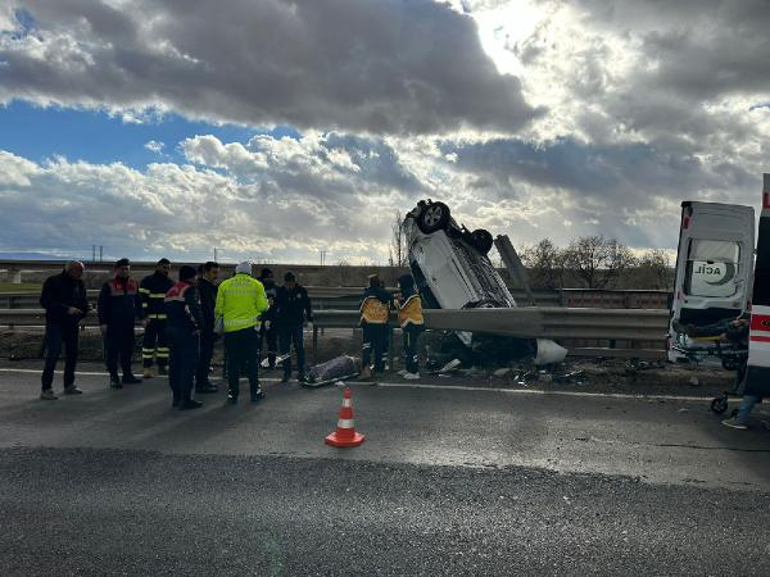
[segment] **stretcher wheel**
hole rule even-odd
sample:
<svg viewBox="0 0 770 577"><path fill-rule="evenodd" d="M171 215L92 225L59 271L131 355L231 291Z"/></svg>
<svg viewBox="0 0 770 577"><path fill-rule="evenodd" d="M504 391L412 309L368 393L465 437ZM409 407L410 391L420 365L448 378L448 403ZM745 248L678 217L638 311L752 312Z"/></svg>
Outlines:
<svg viewBox="0 0 770 577"><path fill-rule="evenodd" d="M722 414L726 411L728 407L728 403L726 397L719 397L712 400L710 408L713 412L717 414Z"/></svg>

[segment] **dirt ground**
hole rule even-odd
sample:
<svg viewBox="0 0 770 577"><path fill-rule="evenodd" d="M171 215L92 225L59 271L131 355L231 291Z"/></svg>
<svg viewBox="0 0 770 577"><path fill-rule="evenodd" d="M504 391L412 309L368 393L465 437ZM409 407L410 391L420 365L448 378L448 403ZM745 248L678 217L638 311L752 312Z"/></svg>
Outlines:
<svg viewBox="0 0 770 577"><path fill-rule="evenodd" d="M436 374L423 369L421 383L509 388L640 394L663 394L711 396L732 388L735 373L714 367L679 365L662 362L633 361L610 359L568 359L562 364L539 368L527 363L514 363L501 367L462 367L454 371ZM42 338L40 333L1 331L0 336L0 367L39 368L43 365L40 357ZM361 340L360 331L341 330L328 330L319 337L317 356L314 360L312 350L312 332L306 332L306 346L309 366L344 354L359 357ZM103 367L102 338L97 334L85 333L80 338L80 361L82 369L99 370ZM399 380L396 372L403 367L400 357L400 339L395 338L393 364L384 379ZM215 349L214 366L220 368L223 360L223 348L219 343ZM141 339L137 339L135 362L139 363Z"/></svg>

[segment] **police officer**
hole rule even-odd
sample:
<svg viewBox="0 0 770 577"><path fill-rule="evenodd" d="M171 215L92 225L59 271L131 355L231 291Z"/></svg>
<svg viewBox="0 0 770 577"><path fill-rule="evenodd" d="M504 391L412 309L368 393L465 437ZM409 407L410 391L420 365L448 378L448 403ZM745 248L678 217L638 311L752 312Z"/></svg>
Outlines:
<svg viewBox="0 0 770 577"><path fill-rule="evenodd" d="M202 394L218 392L218 387L210 381L209 376L213 354L214 346L218 336L215 332L215 316L214 312L218 290L217 283L220 271L220 265L213 261L208 261L199 268L197 289L200 299L203 322L200 338L200 353L196 377L195 391Z"/></svg>
<svg viewBox="0 0 770 577"><path fill-rule="evenodd" d="M277 289L275 303L275 321L278 325L278 331L281 354L285 359L283 363L283 375L282 382L289 382L292 370L290 353L292 342L296 355L299 382L304 380L305 360L304 340L303 329L306 322L312 322L312 305L306 289L297 283L295 275L291 272L287 272L284 276L284 285Z"/></svg>
<svg viewBox="0 0 770 577"><path fill-rule="evenodd" d="M411 380L420 378L418 362L417 347L419 335L424 331L424 320L420 295L415 291L414 281L411 275L403 275L398 280L401 296L399 304L398 319L402 332L405 369L399 373L406 379Z"/></svg>
<svg viewBox="0 0 770 577"><path fill-rule="evenodd" d="M268 364L267 368L271 370L275 369L278 346L278 324L275 318L277 288L272 270L268 268L263 268L258 279L263 284L268 302L269 306L268 310L262 315L262 325L260 333L260 343L259 348L261 353L263 344L266 344L267 352L267 360Z"/></svg>
<svg viewBox="0 0 770 577"><path fill-rule="evenodd" d="M365 290L360 307L360 323L363 330L362 359L362 378L368 378L372 376L371 366L373 354L374 360L374 374L381 374L384 370L385 343L391 303L393 303L393 296L383 288L378 275L371 275L368 280L368 286Z"/></svg>
<svg viewBox="0 0 770 577"><path fill-rule="evenodd" d="M145 322L145 329L142 353L144 378L153 378L153 358L157 361L159 375L166 375L169 355L168 342L166 332L167 317L164 304L164 300L167 292L175 283L169 278L170 266L170 260L163 258L157 262L155 272L143 278L140 284L139 291L142 297Z"/></svg>
<svg viewBox="0 0 770 577"><path fill-rule="evenodd" d="M180 268L178 282L172 286L165 296L164 302L168 316L168 324L167 328L171 344L171 371L169 382L173 396L172 406L177 407L181 410L197 409L204 404L192 398L193 382L198 363L201 328L204 322L196 288L197 274L196 269L185 265Z"/></svg>
<svg viewBox="0 0 770 577"><path fill-rule="evenodd" d="M251 275L253 265L249 262L242 262L236 267L234 276L222 282L218 290L215 311L215 316L222 319L227 360L227 370L229 387L228 398L232 404L237 403L240 389L239 380L242 367L246 367L250 386L251 402L258 402L265 397L259 385L259 331L261 327L260 317L269 308L263 284Z"/></svg>
<svg viewBox="0 0 770 577"><path fill-rule="evenodd" d="M134 331L135 321L143 318L142 300L135 280L130 277L130 262L126 257L115 262L113 278L102 286L98 299L98 315L101 331L106 340L107 358L107 365L110 376L110 388L121 389L123 384L129 384L142 382L132 374L131 365L135 341ZM118 362L119 358L122 371L122 383L118 375Z"/></svg>

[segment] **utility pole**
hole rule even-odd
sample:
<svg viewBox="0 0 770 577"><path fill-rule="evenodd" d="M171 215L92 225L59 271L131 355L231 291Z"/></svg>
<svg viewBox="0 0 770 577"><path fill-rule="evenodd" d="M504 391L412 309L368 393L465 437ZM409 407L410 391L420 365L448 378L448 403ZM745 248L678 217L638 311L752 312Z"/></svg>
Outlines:
<svg viewBox="0 0 770 577"><path fill-rule="evenodd" d="M100 245L99 250L99 261L100 263L103 262L103 245Z"/></svg>
<svg viewBox="0 0 770 577"><path fill-rule="evenodd" d="M323 266L325 265L327 250L321 250L320 252L319 250L320 258L320 265Z"/></svg>
<svg viewBox="0 0 770 577"><path fill-rule="evenodd" d="M96 246L94 243L92 246L92 262L95 263L96 261Z"/></svg>

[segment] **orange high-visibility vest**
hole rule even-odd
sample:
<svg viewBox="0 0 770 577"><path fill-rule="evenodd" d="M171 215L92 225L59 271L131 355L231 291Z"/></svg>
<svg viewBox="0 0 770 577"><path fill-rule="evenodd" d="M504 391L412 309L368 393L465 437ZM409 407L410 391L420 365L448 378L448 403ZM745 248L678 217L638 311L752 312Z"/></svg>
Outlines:
<svg viewBox="0 0 770 577"><path fill-rule="evenodd" d="M389 307L388 303L384 303L375 296L368 296L362 303L360 308L361 320L366 322L369 324L387 324L389 317Z"/></svg>
<svg viewBox="0 0 770 577"><path fill-rule="evenodd" d="M409 324L422 326L424 324L424 320L421 301L419 294L413 294L402 304L399 310L398 315L399 324L401 328L405 328Z"/></svg>

